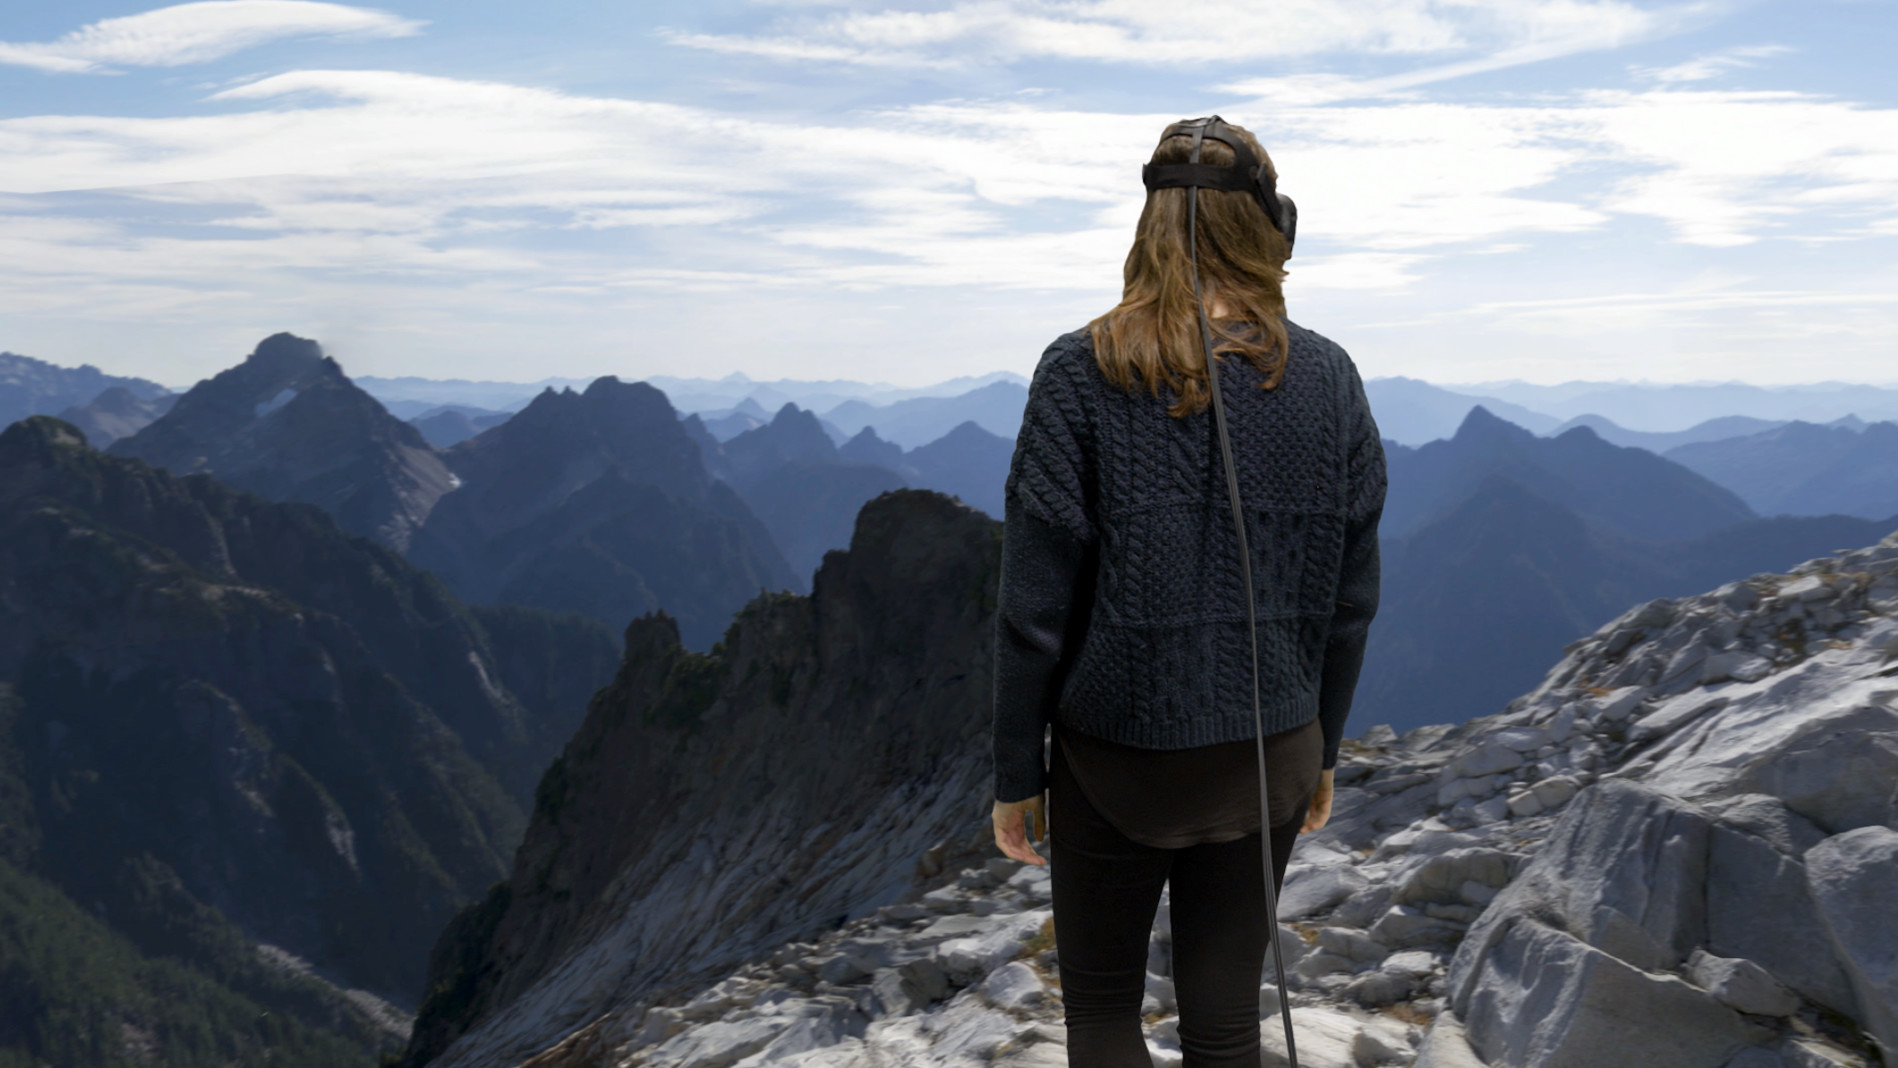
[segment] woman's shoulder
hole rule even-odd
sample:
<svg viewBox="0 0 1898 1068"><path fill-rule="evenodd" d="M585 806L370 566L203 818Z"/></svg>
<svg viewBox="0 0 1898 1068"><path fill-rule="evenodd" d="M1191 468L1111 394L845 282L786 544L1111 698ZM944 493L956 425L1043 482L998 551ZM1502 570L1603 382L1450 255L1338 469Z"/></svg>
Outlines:
<svg viewBox="0 0 1898 1068"><path fill-rule="evenodd" d="M1296 351L1301 350L1322 353L1335 359L1349 360L1349 357L1341 345L1325 335L1286 318L1281 320L1286 329L1291 346Z"/></svg>
<svg viewBox="0 0 1898 1068"><path fill-rule="evenodd" d="M1078 356L1093 357L1093 340L1091 328L1087 325L1057 336L1046 348L1042 358L1044 362L1070 360Z"/></svg>
<svg viewBox="0 0 1898 1068"><path fill-rule="evenodd" d="M1068 391L1082 387L1089 379L1081 370L1095 367L1091 330L1085 326L1059 336L1046 347L1036 367L1034 377L1050 386Z"/></svg>

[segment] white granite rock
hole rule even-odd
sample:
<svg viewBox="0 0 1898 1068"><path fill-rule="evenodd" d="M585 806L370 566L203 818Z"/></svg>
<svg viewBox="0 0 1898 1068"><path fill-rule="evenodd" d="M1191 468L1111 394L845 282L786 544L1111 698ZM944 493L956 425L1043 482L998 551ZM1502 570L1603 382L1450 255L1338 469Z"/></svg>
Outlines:
<svg viewBox="0 0 1898 1068"><path fill-rule="evenodd" d="M1878 825L1860 828L1831 837L1813 847L1805 856L1812 897L1831 936L1831 947L1850 977L1858 1004L1857 1016L1881 1048L1887 1064L1898 1063L1898 924L1892 921L1898 893L1898 830Z"/></svg>
<svg viewBox="0 0 1898 1068"><path fill-rule="evenodd" d="M1740 1016L1702 991L1673 976L1644 971L1525 915L1516 915L1491 943L1451 1005L1467 1028L1470 1045L1485 1061L1514 1068L1552 1068L1588 1065L1640 1065L1644 1068L1722 1068L1748 1041Z"/></svg>
<svg viewBox="0 0 1898 1068"><path fill-rule="evenodd" d="M1856 1003L1849 978L1833 953L1814 950L1830 944L1830 936L1811 897L1804 864L1798 857L1821 833L1773 800L1782 815L1776 819L1770 809L1755 802L1723 812L1710 837L1706 883L1708 950L1721 955L1754 960L1783 983L1817 1003L1850 1015ZM1734 823L1736 815L1744 821L1743 827Z"/></svg>
<svg viewBox="0 0 1898 1068"><path fill-rule="evenodd" d="M1445 1011L1436 1015L1424 1036L1413 1068L1489 1068L1470 1046L1463 1025L1453 1012Z"/></svg>
<svg viewBox="0 0 1898 1068"><path fill-rule="evenodd" d="M1894 785L1898 783L1898 712L1880 700L1808 717L1803 730L1750 769L1739 784L1744 791L1771 794L1824 830L1835 833L1894 820Z"/></svg>
<svg viewBox="0 0 1898 1068"><path fill-rule="evenodd" d="M1742 1012L1773 1016L1788 1016L1799 1008L1800 999L1757 963L1741 958L1720 957L1697 949L1686 962L1687 972L1692 981L1722 1002Z"/></svg>
<svg viewBox="0 0 1898 1068"><path fill-rule="evenodd" d="M1003 917L984 933L971 937L953 939L938 946L935 955L947 975L956 983L972 982L999 967L1019 951L1023 942L1039 933L1043 924L1052 917L1052 908L1040 908Z"/></svg>
<svg viewBox="0 0 1898 1068"><path fill-rule="evenodd" d="M1314 1006L1294 1010L1292 1018L1294 1039L1301 1068L1359 1068L1355 1048L1358 1035L1374 1024L1368 1015ZM1281 1017L1275 1015L1261 1022L1262 1068L1286 1068L1289 1064ZM1392 1031L1388 1028L1379 1027L1380 1036L1388 1036Z"/></svg>
<svg viewBox="0 0 1898 1068"><path fill-rule="evenodd" d="M1485 741L1459 754L1449 766L1455 774L1464 778L1479 778L1511 770L1522 765L1524 760L1522 753L1514 747L1500 741L1494 742Z"/></svg>
<svg viewBox="0 0 1898 1068"><path fill-rule="evenodd" d="M1388 947L1361 931L1343 927L1324 927L1319 929L1316 944L1318 950L1323 953L1329 953L1357 963L1373 963L1383 960L1390 952Z"/></svg>
<svg viewBox="0 0 1898 1068"><path fill-rule="evenodd" d="M1299 920L1330 910L1364 887L1368 881L1356 866L1346 862L1318 867L1289 868L1279 900L1279 917L1288 920Z"/></svg>
<svg viewBox="0 0 1898 1068"><path fill-rule="evenodd" d="M1169 1013L1177 1011L1177 1002L1174 980L1148 971L1145 977L1145 996L1152 999L1157 1007L1154 1011Z"/></svg>
<svg viewBox="0 0 1898 1068"><path fill-rule="evenodd" d="M1033 1007L1042 1003L1046 996L1046 988L1033 968L1021 961L1011 961L993 971L981 985L981 992L993 1006L1003 1009L1017 1009Z"/></svg>
<svg viewBox="0 0 1898 1068"><path fill-rule="evenodd" d="M1452 969L1453 1003L1462 1004L1454 985L1473 981L1475 961L1488 950L1486 939L1521 913L1559 918L1565 929L1588 945L1646 970L1673 967L1704 940L1706 853L1712 819L1699 809L1631 782L1613 779L1587 789L1566 807L1534 859L1494 900L1460 945Z"/></svg>
<svg viewBox="0 0 1898 1068"><path fill-rule="evenodd" d="M1510 795L1507 800L1507 807L1510 813L1517 817L1527 818L1540 814L1544 807L1542 803L1533 790L1524 790Z"/></svg>
<svg viewBox="0 0 1898 1068"><path fill-rule="evenodd" d="M649 1054L643 1063L659 1068L726 1068L741 1059L760 1050L798 1021L791 1018L776 1016L763 1016L731 1021L717 1020L700 1024L669 1039Z"/></svg>

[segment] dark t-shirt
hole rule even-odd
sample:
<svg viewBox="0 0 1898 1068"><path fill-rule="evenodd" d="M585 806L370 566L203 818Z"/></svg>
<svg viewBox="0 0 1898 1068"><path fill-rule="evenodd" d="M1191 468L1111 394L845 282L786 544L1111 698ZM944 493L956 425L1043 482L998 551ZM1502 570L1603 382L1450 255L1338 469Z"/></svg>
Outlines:
<svg viewBox="0 0 1898 1068"><path fill-rule="evenodd" d="M1088 801L1126 838L1155 848L1178 848L1193 844L1229 841L1261 831L1257 740L1249 739L1175 750L1143 749L1083 734L1055 723L1052 729L1052 760L1064 761ZM1314 718L1303 726L1265 737L1265 753L1268 802L1274 826L1284 824L1315 791L1322 773L1324 737L1321 723Z"/></svg>

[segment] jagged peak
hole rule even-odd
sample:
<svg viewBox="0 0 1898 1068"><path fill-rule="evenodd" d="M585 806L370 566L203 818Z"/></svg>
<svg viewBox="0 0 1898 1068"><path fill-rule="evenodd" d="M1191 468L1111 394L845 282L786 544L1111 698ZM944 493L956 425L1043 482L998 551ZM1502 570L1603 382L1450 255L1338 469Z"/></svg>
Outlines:
<svg viewBox="0 0 1898 1068"><path fill-rule="evenodd" d="M983 427L973 419L968 419L958 424L942 436L938 441L954 441L994 439L999 437Z"/></svg>
<svg viewBox="0 0 1898 1068"><path fill-rule="evenodd" d="M320 364L329 359L318 342L313 339L304 338L288 332L279 332L260 341L244 362L289 370L299 370Z"/></svg>
<svg viewBox="0 0 1898 1068"><path fill-rule="evenodd" d="M1460 442L1479 440L1499 440L1526 441L1534 438L1534 433L1494 414L1480 403L1471 408L1451 439Z"/></svg>
<svg viewBox="0 0 1898 1068"><path fill-rule="evenodd" d="M679 420L677 411L663 391L643 380L626 382L613 375L603 375L593 380L579 396L594 407L610 410L615 418L657 418L662 415L669 422L675 423Z"/></svg>
<svg viewBox="0 0 1898 1068"><path fill-rule="evenodd" d="M816 413L809 409L801 408L791 402L787 402L773 417L770 425L775 429L781 430L794 429L805 433L820 436L826 441L830 440L828 435L822 429L822 425Z"/></svg>

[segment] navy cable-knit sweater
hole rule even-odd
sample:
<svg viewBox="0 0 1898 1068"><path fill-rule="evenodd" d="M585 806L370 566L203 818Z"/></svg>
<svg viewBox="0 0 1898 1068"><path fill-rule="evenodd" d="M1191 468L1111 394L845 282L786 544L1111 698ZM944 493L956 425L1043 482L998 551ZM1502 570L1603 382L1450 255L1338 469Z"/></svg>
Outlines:
<svg viewBox="0 0 1898 1068"><path fill-rule="evenodd" d="M1004 542L997 617L993 736L995 798L1005 803L1045 791L1044 732L1051 719L1086 734L1148 749L1181 749L1256 737L1245 595L1211 404L1184 419L1166 414L1171 392L1121 391L1106 380L1096 363L1087 329L1063 335L1046 349L1035 372L1005 489ZM1385 453L1357 369L1342 347L1287 320L1290 360L1276 388L1260 390L1261 373L1242 357L1221 355L1220 381L1252 559L1259 648L1259 706L1267 735L1322 720L1325 769L1335 765L1381 583L1377 530L1386 490Z"/></svg>

